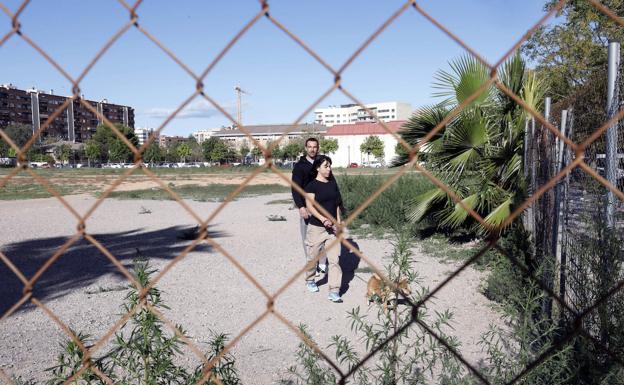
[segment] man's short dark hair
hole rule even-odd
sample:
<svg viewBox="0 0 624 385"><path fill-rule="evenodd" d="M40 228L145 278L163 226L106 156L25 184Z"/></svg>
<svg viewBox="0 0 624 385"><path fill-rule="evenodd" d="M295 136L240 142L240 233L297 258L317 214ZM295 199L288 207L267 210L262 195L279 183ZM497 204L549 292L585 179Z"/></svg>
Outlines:
<svg viewBox="0 0 624 385"><path fill-rule="evenodd" d="M307 139L306 138L305 145L307 148L308 142L316 142L317 146L319 143L318 139L314 138L315 137L311 137Z"/></svg>

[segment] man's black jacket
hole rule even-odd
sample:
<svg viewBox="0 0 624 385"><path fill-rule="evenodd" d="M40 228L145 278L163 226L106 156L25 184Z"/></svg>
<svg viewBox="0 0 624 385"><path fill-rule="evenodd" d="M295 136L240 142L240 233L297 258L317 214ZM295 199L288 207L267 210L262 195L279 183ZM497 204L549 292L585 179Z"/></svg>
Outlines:
<svg viewBox="0 0 624 385"><path fill-rule="evenodd" d="M302 156L299 160L295 165L292 172L292 181L303 189L304 189L310 180L310 173L312 169L312 164L307 160L306 156ZM296 206L299 208L306 206L305 199L302 195L297 192L293 187L292 190L292 196Z"/></svg>

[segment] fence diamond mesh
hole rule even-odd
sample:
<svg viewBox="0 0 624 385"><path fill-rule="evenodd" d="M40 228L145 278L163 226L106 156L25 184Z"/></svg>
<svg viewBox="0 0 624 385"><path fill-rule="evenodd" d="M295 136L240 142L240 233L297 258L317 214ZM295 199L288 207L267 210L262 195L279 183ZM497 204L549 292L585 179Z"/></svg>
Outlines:
<svg viewBox="0 0 624 385"><path fill-rule="evenodd" d="M257 12L229 41L200 74L194 72L139 21L142 0L132 4L119 0L130 18L104 45L77 76L72 76L21 28L20 18L30 2L25 0L15 11L0 3L8 30L0 39L0 47L11 39L21 39L33 48L66 79L72 90L72 97L56 110L22 147L17 146L6 133L0 130L0 137L17 153L18 165L0 180L0 189L21 172L25 172L54 196L76 220L76 231L29 280L2 252L0 258L23 284L23 296L0 318L3 322L27 301L40 309L74 341L85 354L81 369L64 383L69 384L89 368L105 383L114 383L93 364L92 357L135 312L144 307L161 320L186 343L205 365L204 375L196 382L200 385L209 380L222 383L209 372L253 327L269 316L273 316L298 335L303 342L323 357L336 372L342 384L350 381L355 371L373 357L377 351L407 328L417 327L439 342L475 376L484 383L490 383L477 366L472 365L446 341L418 317L418 310L448 283L490 249L499 251L522 269L527 269L497 243L498 237L492 237L487 245L417 303L405 298L412 310L411 319L347 373L292 323L276 305L276 299L304 273L306 266L293 273L276 292L270 292L208 233L207 229L217 215L255 178L263 171L270 170L299 192L304 192L272 162L272 152L325 97L336 90L368 112L409 152L411 160L407 167L398 168L368 199L342 222L342 228L348 225L385 190L409 170L417 170L434 184L442 189L477 221L497 235L497 228L492 229L479 214L466 205L453 191L418 162L418 151L455 116L478 97L484 89L493 85L524 108L532 118L530 152L536 178L529 198L517 207L499 227L503 228L519 218L528 207L532 208L536 234L540 234L537 243L546 250L555 250L560 240L550 237L555 201L555 190L561 189L563 196L563 252L567 254L567 290L562 297L561 288L551 284L549 277L527 270L534 282L550 296L549 302L571 315L569 332L506 384L518 383L532 370L577 335L583 335L607 354L621 361L595 332L594 310L608 303L624 284L621 275L609 281L607 287L597 293L580 290L588 285L581 279L592 279L593 275L583 274L590 266L582 255L574 255L574 244L597 238L590 235L595 209L585 205L609 190L619 200L618 211L624 198L620 178L615 186L601 174L604 132L624 115L620 104L610 121L600 121L595 125L584 125L578 120L579 107L569 106L568 133L562 132L554 120L531 108L501 82L497 72L505 61L566 3L562 0L537 22L517 41L511 42L509 50L495 64L490 64L453 32L453 28L442 24L424 10L416 0L407 1L376 29L339 68L332 67L310 46L287 27L288 20L277 20L270 12L270 1L259 1ZM267 162L250 174L240 186L230 194L207 219L193 210L174 190L148 169L142 159L145 149L156 139L154 134L138 149L99 111L81 97L81 83L95 65L123 35L134 28L146 37L146 44L154 44L195 82L195 89L189 90L189 97L155 130L157 135L183 109L195 98L203 98L244 132L250 142L262 150ZM408 12L416 12L490 69L490 79L446 116L422 141L413 147L390 129L348 89L341 82L343 75L372 42L402 14ZM303 111L297 120L270 146L263 145L204 89L204 80L253 25L263 18L268 20L329 72L334 78L322 95ZM147 292L198 245L206 242L232 263L266 299L266 309L227 344L219 355L207 360L193 341L188 339L158 310L148 305L145 299ZM172 260L147 286L143 287L114 255L99 241L90 234L87 222L116 188L132 174L142 174L157 184L194 219L199 227L198 237ZM95 115L121 139L134 155L134 166L118 177L84 215L80 215L49 181L29 168L26 153L70 103L76 100ZM86 240L107 257L138 291L140 300L88 349L61 319L33 294L33 287L45 272L78 240ZM350 244L339 229L337 240L328 248L343 246L351 250L383 277L389 286L395 287L376 263ZM556 143L563 143L562 166L555 170L551 151ZM597 1L589 0L590 4L622 27L624 22ZM9 375L0 369L0 376L7 384L16 385ZM326 216L332 216L316 203L316 208ZM622 147L621 133L618 135L618 154ZM318 254L310 264L320 259Z"/></svg>

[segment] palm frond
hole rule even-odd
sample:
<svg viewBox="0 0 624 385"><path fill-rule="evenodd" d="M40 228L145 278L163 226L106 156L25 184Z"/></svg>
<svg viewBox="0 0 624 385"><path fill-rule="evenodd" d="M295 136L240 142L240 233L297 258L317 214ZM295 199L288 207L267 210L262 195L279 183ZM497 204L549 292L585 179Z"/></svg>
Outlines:
<svg viewBox="0 0 624 385"><path fill-rule="evenodd" d="M541 108L543 99L547 91L546 84L543 79L538 76L536 72L531 70L526 73L524 84L520 96L526 104L534 110L537 111ZM530 117L530 114L526 111L524 111L524 117Z"/></svg>
<svg viewBox="0 0 624 385"><path fill-rule="evenodd" d="M440 225L443 227L457 228L458 227L465 222L468 217L469 213L464 207L458 203L456 203L453 210L449 215L445 217ZM477 192L468 196L461 200L462 203L474 211L478 203L479 199Z"/></svg>
<svg viewBox="0 0 624 385"><path fill-rule="evenodd" d="M453 61L449 62L452 72L441 70L436 74L433 88L441 90L433 94L434 97L445 97L447 102L457 105L462 103L478 91L489 79L487 68L479 61L471 56L465 55ZM472 105L480 105L487 101L490 95L490 86L475 98Z"/></svg>
<svg viewBox="0 0 624 385"><path fill-rule="evenodd" d="M499 78L503 85L516 95L520 95L523 88L525 71L526 71L525 64L520 55L519 52L514 55L503 64L501 69ZM499 94L502 111L503 115L515 110L518 108L517 103L505 93L501 91Z"/></svg>
<svg viewBox="0 0 624 385"><path fill-rule="evenodd" d="M440 105L424 106L417 110L403 126L398 134L411 146L418 144L426 136L437 126L442 122L448 113L448 109ZM422 145L419 152L424 153L428 153L432 151L435 142L443 136L444 128L436 133L430 140ZM406 155L399 155L393 162L393 166L399 166L409 162L409 157Z"/></svg>
<svg viewBox="0 0 624 385"><path fill-rule="evenodd" d="M489 225L489 229L482 229L488 232L495 229L500 231L505 230L499 227L511 214L510 209L512 202L512 196L510 195L492 211L484 218L484 222Z"/></svg>
<svg viewBox="0 0 624 385"><path fill-rule="evenodd" d="M410 208L408 217L410 221L415 222L420 221L433 205L443 199L446 195L443 189L435 188L417 196L412 200L409 203Z"/></svg>

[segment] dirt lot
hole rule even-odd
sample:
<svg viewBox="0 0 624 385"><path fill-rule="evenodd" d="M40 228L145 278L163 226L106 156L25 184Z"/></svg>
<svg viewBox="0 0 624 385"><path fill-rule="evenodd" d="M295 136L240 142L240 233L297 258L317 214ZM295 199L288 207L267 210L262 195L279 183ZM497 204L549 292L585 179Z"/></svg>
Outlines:
<svg viewBox="0 0 624 385"><path fill-rule="evenodd" d="M39 172L41 176L47 179L52 186L74 186L78 192L86 192L90 190L103 191L111 185L122 176L122 171L97 172L71 173L67 171L47 171ZM252 173L248 172L224 172L218 173L188 172L183 174L165 173L157 173L158 177L166 184L171 183L178 185L197 185L204 186L210 184L240 184ZM116 191L128 191L144 189L155 185L154 180L139 170L135 171L123 181ZM277 184L287 186L287 182L274 172L261 172L249 182L254 185L263 184ZM21 173L11 179L10 184L28 184L37 183L35 179L28 174ZM290 177L289 171L285 170L283 176ZM0 179L4 175L0 174Z"/></svg>
<svg viewBox="0 0 624 385"><path fill-rule="evenodd" d="M224 332L236 337L265 310L267 300L236 267L215 249L202 245L173 267L157 286L164 291L164 300L172 308L164 313L173 322L183 325L201 349L205 349L211 331ZM297 213L289 204L266 204L272 201L288 199L288 193L241 199L230 204L214 219L211 234L221 247L239 261L269 293L274 293L302 266L303 260ZM118 289L125 281L114 265L93 246L82 240L72 246L40 279L33 294L73 329L100 338L120 317L120 308L125 292ZM87 222L86 231L97 239L125 265L130 266L137 252L150 258L153 266L162 269L190 242L179 239L181 231L195 225L191 216L174 201L126 201L107 199ZM29 277L65 242L76 232L76 219L54 198L0 202L0 227L11 230L0 232L0 249ZM43 370L53 365L64 333L40 309L25 306L0 323L0 366L7 374L42 380L47 378ZM301 276L277 298L276 309L295 325L305 323L314 339L333 357L333 350L327 348L333 334L352 336L346 313L356 306L372 312L365 299L366 283L370 274L356 271L350 281L342 305L327 301L327 285L322 285L320 293L307 293ZM243 384L274 384L282 377L287 367L294 363L294 355L299 339L276 316L269 315L249 330L233 349ZM431 311L449 309L454 313L452 333L462 342L461 353L474 364L483 356L477 342L489 324L499 318L478 290L484 274L469 268L444 288L430 305ZM423 279L423 285L433 288L457 267L422 254L415 244L415 268ZM0 267L0 309L2 314L20 297L22 286L3 263ZM355 239L356 246L379 266L387 263L392 247L389 240ZM96 201L91 195L67 196L68 201L82 215ZM218 207L219 203L187 201L193 210L205 218ZM223 175L218 183L238 183L237 176ZM346 257L363 269L367 264L348 252ZM186 348L189 367L200 361ZM267 221L268 215L283 215L287 221ZM270 174L261 174L267 178L277 178Z"/></svg>

